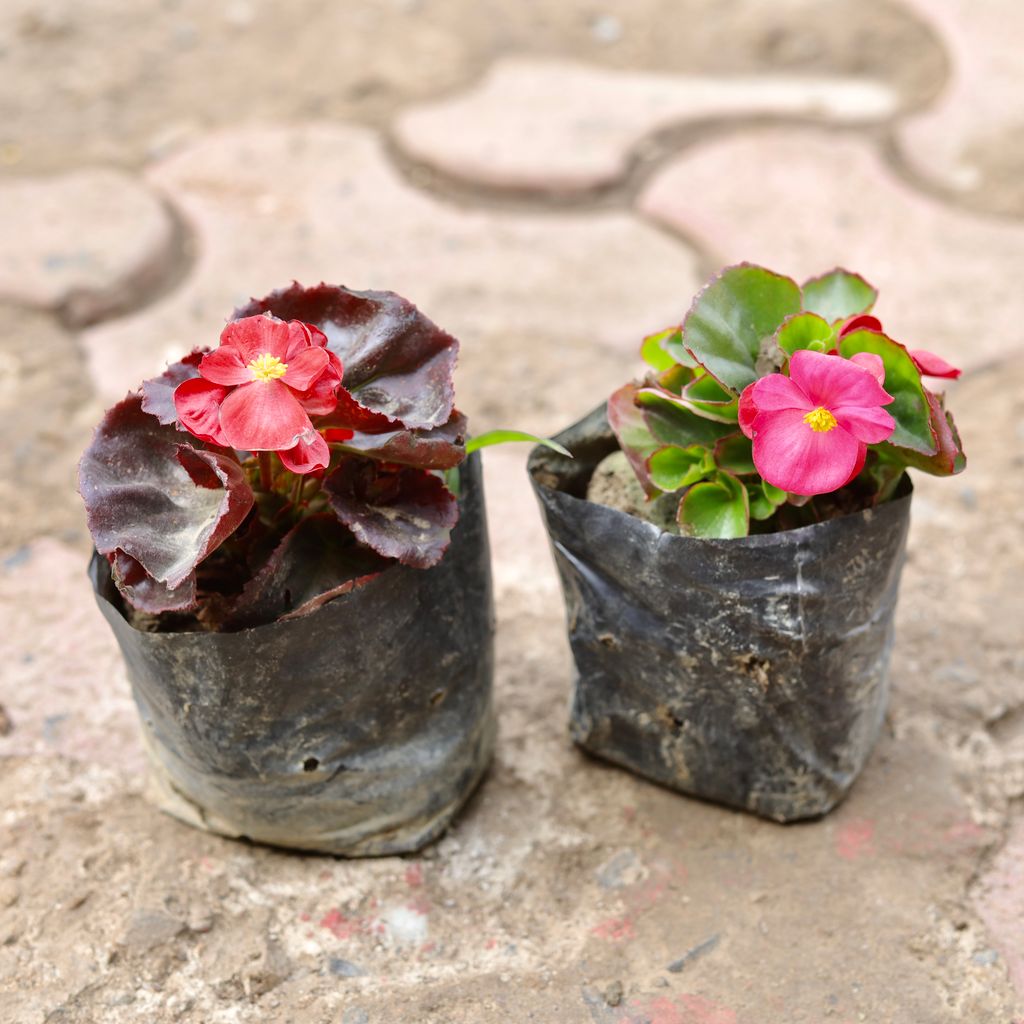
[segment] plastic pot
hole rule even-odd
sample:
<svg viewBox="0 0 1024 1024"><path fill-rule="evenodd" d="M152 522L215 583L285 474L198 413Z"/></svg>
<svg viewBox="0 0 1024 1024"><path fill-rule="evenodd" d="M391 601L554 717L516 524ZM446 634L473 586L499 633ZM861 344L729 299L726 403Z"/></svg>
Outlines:
<svg viewBox="0 0 1024 1024"><path fill-rule="evenodd" d="M444 559L429 571L394 565L354 592L334 599L307 616L230 633L147 633L129 625L105 560L95 555L90 568L98 603L124 654L152 770L150 791L161 808L192 825L221 834L275 845L349 856L396 854L416 850L440 835L479 782L491 758L495 730L492 703L494 621L488 541L478 455L462 466L461 516Z"/></svg>
<svg viewBox="0 0 1024 1024"><path fill-rule="evenodd" d="M566 601L569 637L576 669L571 715L571 736L585 750L671 788L784 822L823 815L843 798L861 770L877 737L887 705L894 611L909 522L910 484L906 477L898 496L877 508L799 529L733 540L708 540L673 535L629 514L585 500L587 484L598 462L618 447L601 407L556 437L576 455L573 461L539 446L530 455L529 472L546 521Z"/></svg>

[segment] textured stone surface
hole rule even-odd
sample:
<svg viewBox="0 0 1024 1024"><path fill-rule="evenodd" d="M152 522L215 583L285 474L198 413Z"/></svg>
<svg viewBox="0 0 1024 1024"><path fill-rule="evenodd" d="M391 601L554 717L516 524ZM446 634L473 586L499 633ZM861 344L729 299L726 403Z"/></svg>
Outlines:
<svg viewBox="0 0 1024 1024"><path fill-rule="evenodd" d="M881 292L876 311L892 335L910 346L931 349L960 365L977 366L1024 347L1024 309L1015 280L1024 255L1024 227L955 210L911 190L888 170L873 147L860 139L833 136L811 129L764 129L709 142L677 158L653 179L640 198L640 208L651 217L711 246L718 264L750 260L802 279L841 264L865 275Z"/></svg>
<svg viewBox="0 0 1024 1024"><path fill-rule="evenodd" d="M0 544L9 548L43 533L70 533L85 537L81 503L75 491L75 468L80 451L85 447L99 409L89 403L92 391L84 361L74 339L47 316L0 304L0 441Z"/></svg>
<svg viewBox="0 0 1024 1024"><path fill-rule="evenodd" d="M696 283L695 257L661 233L624 214L517 215L454 209L410 188L385 161L380 144L368 133L354 128L308 126L216 134L154 168L148 177L182 211L198 237L199 257L190 279L181 289L136 315L90 329L83 336L98 394L111 402L159 368L165 360L196 345L215 343L223 322L237 304L297 279L305 285L325 280L357 288L387 288L408 296L432 319L463 341L460 367L480 386L459 389L467 414L486 406L528 428L532 427L509 397L531 394L530 386L518 387L524 372L530 382L554 379L570 350L582 372L566 367L564 388L544 389L564 409L569 402L592 402L593 364L632 362L642 335L680 316ZM539 353L558 349L552 367L535 362ZM530 369L519 369L526 344Z"/></svg>
<svg viewBox="0 0 1024 1024"><path fill-rule="evenodd" d="M135 178L114 170L99 168L71 172L50 178L0 180L0 299L60 311L74 323L90 322L126 306L159 281L173 260L173 224L157 198Z"/></svg>
<svg viewBox="0 0 1024 1024"><path fill-rule="evenodd" d="M5 627L0 638L0 662L5 665L0 700L11 727L0 739L0 757L31 754L46 758L58 755L122 768L127 779L141 772L143 761L136 716L119 650L86 585L84 552L51 539L44 539L9 554L0 565L0 605L4 610Z"/></svg>
<svg viewBox="0 0 1024 1024"><path fill-rule="evenodd" d="M1024 215L1024 67L1020 42L1024 34L1024 7L1015 0L989 0L981 4L963 0L911 0L909 6L935 27L948 49L951 66L950 78L940 98L921 113L902 123L897 135L902 156L924 180L949 191L979 209Z"/></svg>
<svg viewBox="0 0 1024 1024"><path fill-rule="evenodd" d="M792 76L703 77L604 70L566 62L507 58L492 67L483 81L466 93L410 109L399 116L394 127L395 138L407 154L459 179L496 187L563 194L598 188L624 177L641 141L655 132L696 123L742 116L801 116L837 123L882 121L893 114L899 104L895 91L871 79Z"/></svg>
<svg viewBox="0 0 1024 1024"><path fill-rule="evenodd" d="M985 925L989 930L997 950L982 950L974 956L975 961L995 962L1000 954L1004 958L1011 977L1018 991L1024 992L1024 819L1018 817L1005 845L992 861L975 888L974 901Z"/></svg>
<svg viewBox="0 0 1024 1024"><path fill-rule="evenodd" d="M911 101L931 97L943 73L943 55L934 35L896 0L779 0L767 6L763 0L601 0L518 0L514 3L477 3L470 0L398 0L329 4L319 0L291 0L286 5L252 0L173 0L6 0L0 8L0 162L35 171L102 161L135 166L143 159L161 156L210 129L253 119L291 123L309 116L384 124L402 105L459 89L483 73L494 56L509 53L558 54L611 66L675 73L726 75L776 71L818 75L869 74L891 84Z"/></svg>

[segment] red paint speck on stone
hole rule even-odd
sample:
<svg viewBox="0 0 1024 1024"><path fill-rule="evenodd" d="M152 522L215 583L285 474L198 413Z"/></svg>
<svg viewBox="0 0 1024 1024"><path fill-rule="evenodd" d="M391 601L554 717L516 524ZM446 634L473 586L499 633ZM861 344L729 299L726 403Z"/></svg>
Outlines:
<svg viewBox="0 0 1024 1024"><path fill-rule="evenodd" d="M592 930L592 934L600 938L616 942L629 941L635 938L635 929L633 924L628 918L610 918L598 923Z"/></svg>
<svg viewBox="0 0 1024 1024"><path fill-rule="evenodd" d="M361 929L360 923L347 918L335 907L327 913L319 923L321 927L327 929L336 937L340 939L348 939L357 934Z"/></svg>
<svg viewBox="0 0 1024 1024"><path fill-rule="evenodd" d="M332 876L330 872L326 870L322 870L319 875L319 879L322 881L327 881L331 880Z"/></svg>
<svg viewBox="0 0 1024 1024"><path fill-rule="evenodd" d="M628 1016L622 1019L622 1024L737 1024L737 1014L727 1007L701 996L693 994L684 994L680 996L662 996L630 1002L627 1009Z"/></svg>
<svg viewBox="0 0 1024 1024"><path fill-rule="evenodd" d="M489 950L494 949L498 944L498 940L494 938L490 938L486 941L484 949Z"/></svg>
<svg viewBox="0 0 1024 1024"><path fill-rule="evenodd" d="M414 863L407 867L405 873L405 880L407 885L412 888L421 887L424 883L424 878L422 866L418 863Z"/></svg>
<svg viewBox="0 0 1024 1024"><path fill-rule="evenodd" d="M869 856L875 853L873 842L875 834L875 824L867 819L857 819L842 826L836 836L836 851L838 856L846 860L855 860L863 856Z"/></svg>
<svg viewBox="0 0 1024 1024"><path fill-rule="evenodd" d="M300 914L300 921L307 922L311 920L311 916L308 912L304 912Z"/></svg>

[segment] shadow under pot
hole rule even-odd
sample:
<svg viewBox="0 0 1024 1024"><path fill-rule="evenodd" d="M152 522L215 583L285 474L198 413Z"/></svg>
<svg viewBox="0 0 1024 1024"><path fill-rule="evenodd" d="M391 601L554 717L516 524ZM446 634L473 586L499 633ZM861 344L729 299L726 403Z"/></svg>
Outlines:
<svg viewBox="0 0 1024 1024"><path fill-rule="evenodd" d="M478 455L462 465L461 515L441 563L425 571L396 564L356 590L336 598L306 616L233 632L144 633L129 624L105 559L94 555L90 570L98 602L123 651L151 766L150 794L160 808L194 826L221 834L279 846L349 856L384 855L415 851L440 835L480 781L491 758L495 733L492 700L494 622L488 540Z"/></svg>
<svg viewBox="0 0 1024 1024"><path fill-rule="evenodd" d="M894 611L908 530L911 487L906 476L896 498L873 509L793 530L729 540L676 536L625 512L585 500L589 480L600 461L618 447L602 406L555 438L576 455L573 461L542 447L534 448L527 467L547 525L564 593L575 674L570 728L574 741L589 752L676 790L785 822L824 815L842 800L861 771L878 735L888 701Z"/></svg>

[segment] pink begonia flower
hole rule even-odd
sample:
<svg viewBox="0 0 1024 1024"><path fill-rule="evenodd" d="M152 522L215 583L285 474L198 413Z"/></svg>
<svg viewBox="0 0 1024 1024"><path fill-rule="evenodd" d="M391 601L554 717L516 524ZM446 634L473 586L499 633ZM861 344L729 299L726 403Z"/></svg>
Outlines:
<svg viewBox="0 0 1024 1024"><path fill-rule="evenodd" d="M920 374L940 378L956 379L960 376L961 370L953 366L940 357L926 350L907 350ZM838 335L840 339L853 331L863 329L882 333L882 323L876 318L866 313L853 317L846 321L840 329Z"/></svg>
<svg viewBox="0 0 1024 1024"><path fill-rule="evenodd" d="M863 466L868 445L886 440L896 427L893 417L880 407L894 401L879 382L884 373L880 357L867 353L851 359L800 349L791 356L789 377L777 372L759 379L745 389L739 401L739 424L744 434L753 440L753 462L764 481L791 493L807 496L832 492L850 482Z"/></svg>
<svg viewBox="0 0 1024 1024"><path fill-rule="evenodd" d="M200 376L181 383L174 392L174 401L180 422L190 433L215 444L247 451L275 451L286 468L301 475L328 467L331 452L324 437L313 427L309 415L324 415L334 410L344 370L338 357L326 347L327 339L317 328L299 321L284 322L264 313L228 323L221 335L219 347L203 356L198 368Z"/></svg>

